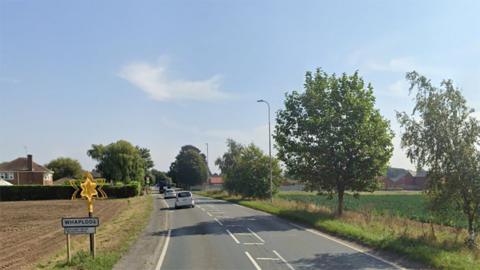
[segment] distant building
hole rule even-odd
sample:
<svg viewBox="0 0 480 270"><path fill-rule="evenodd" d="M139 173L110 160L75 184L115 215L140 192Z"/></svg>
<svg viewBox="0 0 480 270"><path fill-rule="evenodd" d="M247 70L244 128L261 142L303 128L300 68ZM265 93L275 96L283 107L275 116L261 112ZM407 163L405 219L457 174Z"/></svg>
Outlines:
<svg viewBox="0 0 480 270"><path fill-rule="evenodd" d="M216 175L209 177L208 182L209 185L220 185L220 186L224 184L224 181L222 177L220 176L214 176Z"/></svg>
<svg viewBox="0 0 480 270"><path fill-rule="evenodd" d="M5 162L0 164L0 179L7 181L12 184L17 185L53 185L53 172L45 167L34 162L32 155L27 155L27 157L21 157L9 162Z"/></svg>
<svg viewBox="0 0 480 270"><path fill-rule="evenodd" d="M387 171L387 175L380 177L380 180L383 181L385 189L393 189L416 190L422 190L426 188L427 180L427 174L424 170L418 171L410 171L405 169L399 168L393 168L389 167Z"/></svg>

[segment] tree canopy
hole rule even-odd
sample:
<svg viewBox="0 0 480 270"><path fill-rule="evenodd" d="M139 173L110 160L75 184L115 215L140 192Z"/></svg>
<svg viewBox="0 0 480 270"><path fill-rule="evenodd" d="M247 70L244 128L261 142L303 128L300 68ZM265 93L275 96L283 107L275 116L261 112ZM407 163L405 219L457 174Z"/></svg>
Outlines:
<svg viewBox="0 0 480 270"><path fill-rule="evenodd" d="M374 191L378 185L377 177L384 173L393 151L392 141L393 133L389 126L389 122L382 117L375 105L375 99L372 86L364 82L357 72L350 76L345 73L338 77L334 74L330 76L318 68L315 73L307 72L305 77L304 92L300 93L295 91L286 94L285 107L277 113L275 136L279 157L285 164L290 174L295 176L305 183L309 189L328 192L332 196L335 192L338 197L338 214L342 214L343 208L343 198L345 190L358 191Z"/></svg>
<svg viewBox="0 0 480 270"><path fill-rule="evenodd" d="M404 112L396 114L404 133L402 135L402 147L406 148L408 157L420 167L428 167L428 179L427 194L431 197L432 209L441 211L444 206L452 207L466 215L468 222L468 228L469 236L467 241L470 246L475 246L475 231L479 228L480 210L480 121L474 118L472 114L474 110L468 107L465 99L458 88L456 88L451 80L444 80L439 87L433 86L430 80L414 71L406 74L406 78L410 83L410 92L415 91L415 106L410 115Z"/></svg>
<svg viewBox="0 0 480 270"><path fill-rule="evenodd" d="M194 146L190 145L184 145L181 149L174 162L171 164L169 173L168 174L174 181L178 185L188 189L192 186L200 185L206 182L207 178L207 167L205 155L203 155L199 149Z"/></svg>
<svg viewBox="0 0 480 270"><path fill-rule="evenodd" d="M163 183L169 185L173 184L172 183L172 179L165 173L161 171L154 169L153 170L152 168L151 173L155 179L155 183Z"/></svg>
<svg viewBox="0 0 480 270"><path fill-rule="evenodd" d="M259 148L252 144L245 146L231 139L227 139L227 151L221 157L216 160L215 164L220 167L223 176L225 180L223 188L231 194L240 195L244 197L267 198L270 194L270 158L262 152ZM273 192L275 193L281 180L281 169L278 160L274 159L272 164L273 184Z"/></svg>
<svg viewBox="0 0 480 270"><path fill-rule="evenodd" d="M135 147L127 141L123 140L118 141L105 146L101 144L97 145L92 145L92 149L88 150L87 155L98 161L96 168L106 179L110 180L121 181L125 183L132 181L143 181L145 174L145 161L138 147Z"/></svg>
<svg viewBox="0 0 480 270"><path fill-rule="evenodd" d="M68 177L76 179L80 179L82 176L83 171L81 166L79 162L77 160L66 157L60 157L58 158L53 160L46 164L46 167L51 170L54 171L53 178L55 180L65 177Z"/></svg>

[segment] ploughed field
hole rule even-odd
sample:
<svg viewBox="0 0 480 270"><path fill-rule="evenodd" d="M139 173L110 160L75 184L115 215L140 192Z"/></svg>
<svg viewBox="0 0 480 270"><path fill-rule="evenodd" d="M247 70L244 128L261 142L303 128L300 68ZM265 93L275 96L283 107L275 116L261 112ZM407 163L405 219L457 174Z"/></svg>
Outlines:
<svg viewBox="0 0 480 270"><path fill-rule="evenodd" d="M432 222L438 224L456 227L467 227L467 221L460 213L449 210L444 211L446 215L442 217L433 215L428 209L428 203L427 198L424 194L418 193L390 192L382 192L380 193L363 193L357 198L350 194L346 194L344 198L346 210L361 212L369 212L373 214L386 215L392 215L406 218L423 222ZM286 200L306 203L310 203L332 209L336 208L337 201L336 197L329 199L327 195L318 195L312 192L282 192L276 197Z"/></svg>
<svg viewBox="0 0 480 270"><path fill-rule="evenodd" d="M61 223L61 217L83 217L88 216L86 202L81 200L72 201L68 200L50 200L46 201L32 201L0 202L0 246L2 251L0 253L0 270L15 269L28 269L34 267L37 261L42 258L53 254L62 248L65 248L65 237ZM128 202L125 200L97 200L94 205L94 216L100 217L100 225L114 217L127 206ZM72 236L73 239L80 237L89 237L86 235Z"/></svg>

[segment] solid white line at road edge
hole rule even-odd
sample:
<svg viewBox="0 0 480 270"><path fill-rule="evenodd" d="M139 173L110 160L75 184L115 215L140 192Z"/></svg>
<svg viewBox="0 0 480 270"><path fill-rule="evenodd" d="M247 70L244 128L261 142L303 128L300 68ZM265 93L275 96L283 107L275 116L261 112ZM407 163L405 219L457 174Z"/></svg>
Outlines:
<svg viewBox="0 0 480 270"><path fill-rule="evenodd" d="M166 255L166 252L169 244L171 232L171 229L168 230L168 231L164 245L159 259L155 268L155 270L160 270Z"/></svg>
<svg viewBox="0 0 480 270"><path fill-rule="evenodd" d="M246 251L245 252L246 256L248 257L257 270L261 270L260 266L257 263L251 255Z"/></svg>
<svg viewBox="0 0 480 270"><path fill-rule="evenodd" d="M294 223L289 224L299 229L312 233L330 240L347 247L366 255L385 263L394 267L402 270L406 270L406 268L402 267L401 266L397 264L377 256L372 254L365 250L355 247L344 242L334 238L328 235L315 230L311 229L298 225Z"/></svg>
<svg viewBox="0 0 480 270"><path fill-rule="evenodd" d="M273 253L283 262L292 270L295 270L292 265L289 264L277 251L273 250Z"/></svg>

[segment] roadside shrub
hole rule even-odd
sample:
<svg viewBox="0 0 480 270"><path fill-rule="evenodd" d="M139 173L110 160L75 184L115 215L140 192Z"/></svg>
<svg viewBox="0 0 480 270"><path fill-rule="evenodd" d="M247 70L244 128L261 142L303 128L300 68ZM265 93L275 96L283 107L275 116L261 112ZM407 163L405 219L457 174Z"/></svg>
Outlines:
<svg viewBox="0 0 480 270"><path fill-rule="evenodd" d="M68 185L56 186L26 185L22 186L0 186L0 201L12 201L35 200L61 200L70 199L75 189ZM141 186L137 183L133 182L123 186L118 186L104 185L103 188L109 198L125 198L137 196L140 194Z"/></svg>

